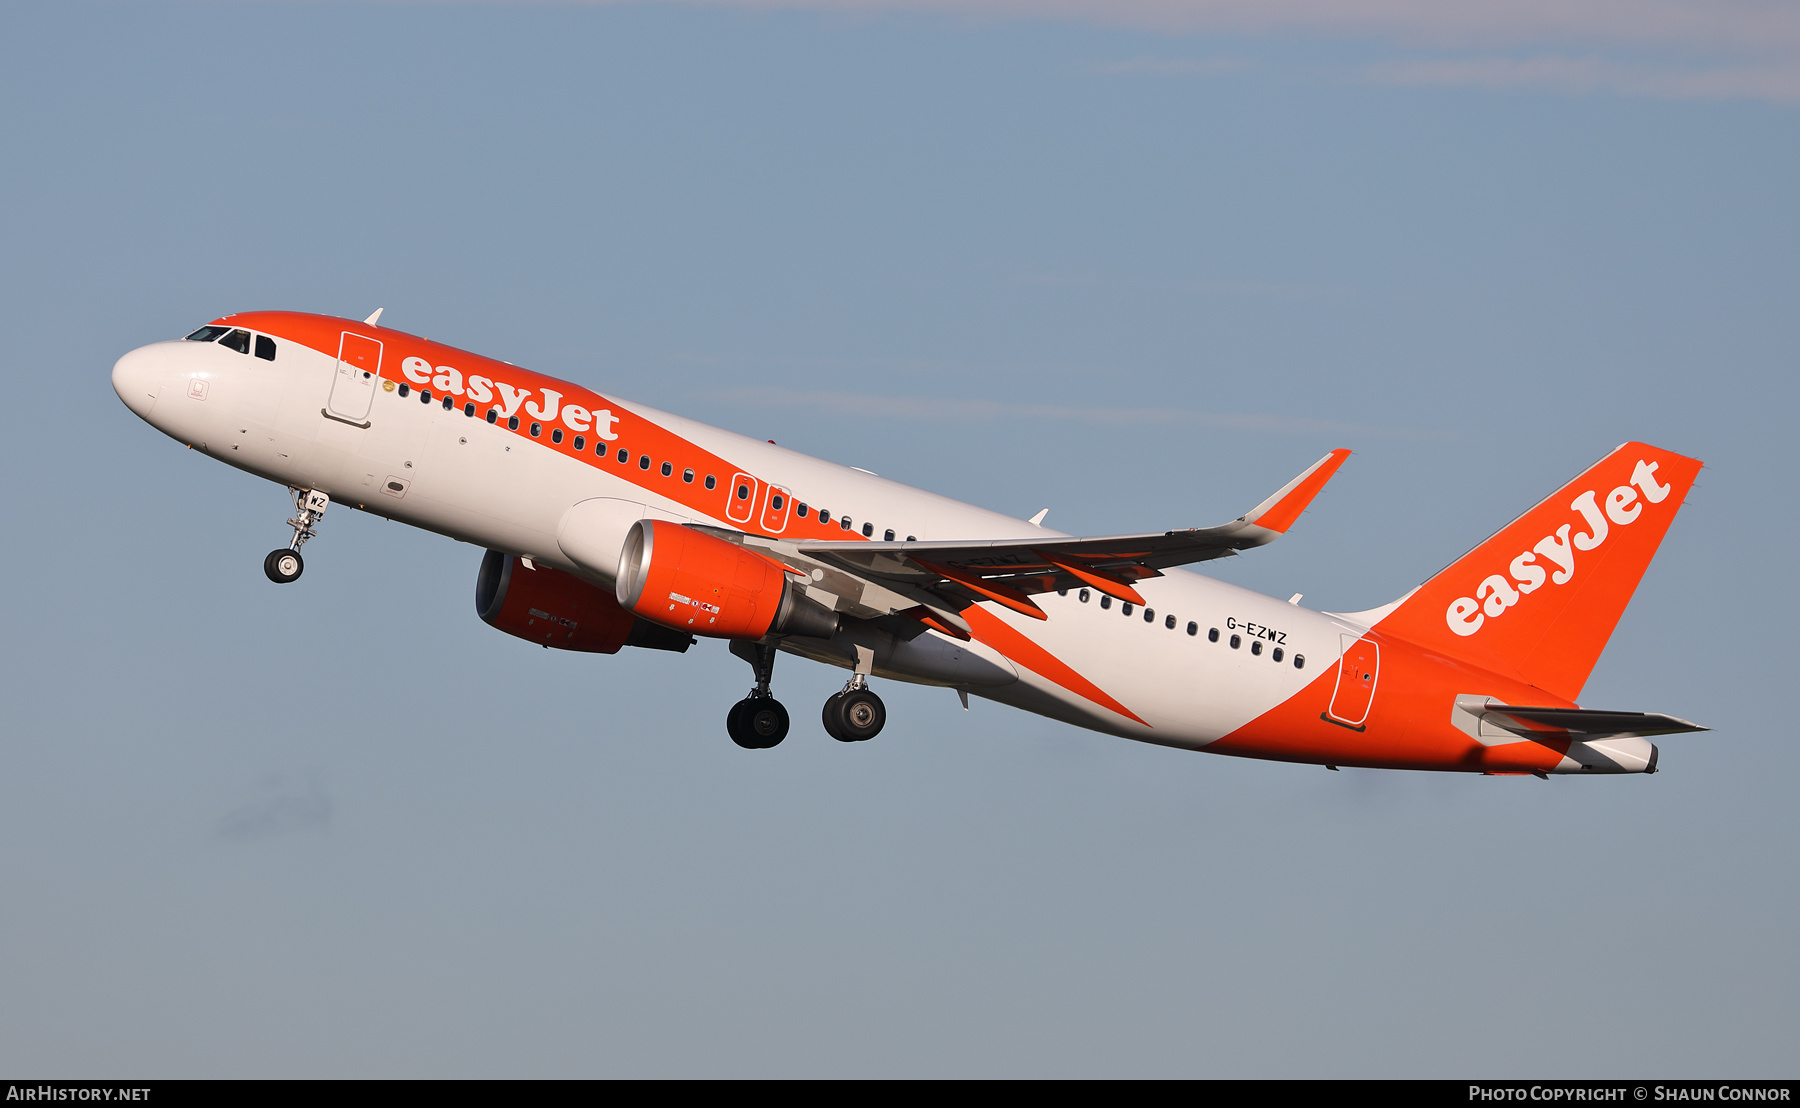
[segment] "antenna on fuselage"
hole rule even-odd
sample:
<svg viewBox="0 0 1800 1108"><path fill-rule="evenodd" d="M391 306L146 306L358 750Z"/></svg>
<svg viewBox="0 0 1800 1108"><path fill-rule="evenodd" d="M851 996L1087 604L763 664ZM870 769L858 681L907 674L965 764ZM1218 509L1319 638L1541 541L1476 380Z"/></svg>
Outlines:
<svg viewBox="0 0 1800 1108"><path fill-rule="evenodd" d="M378 321L385 308L377 308L370 316L365 319L365 324L372 326L378 326Z"/></svg>

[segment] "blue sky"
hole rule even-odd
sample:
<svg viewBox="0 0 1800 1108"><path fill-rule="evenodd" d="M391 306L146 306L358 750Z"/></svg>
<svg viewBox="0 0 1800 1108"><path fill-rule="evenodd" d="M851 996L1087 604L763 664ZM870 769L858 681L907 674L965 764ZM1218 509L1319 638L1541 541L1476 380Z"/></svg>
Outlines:
<svg viewBox="0 0 1800 1108"><path fill-rule="evenodd" d="M1796 1013L1794 751L1784 713L1794 656L1792 431L1800 246L1800 33L1783 7L1683 3L1483 6L1024 4L17 4L0 39L0 294L18 417L1 443L10 617L1 625L0 1070L59 1075L1790 1075ZM841 675L783 658L776 689L801 723L778 751L749 755L724 739L723 716L751 676L716 643L679 656L560 657L490 631L470 611L479 550L348 512L330 514L296 587L269 586L259 560L285 537L283 491L179 449L119 405L106 376L119 353L227 312L273 306L382 321L1000 510L1085 534L1223 522L1334 446L1357 453L1286 539L1216 569L1217 576L1333 610L1365 609L1400 595L1623 440L1644 439L1709 463L1584 695L1590 706L1671 712L1717 729L1665 742L1660 775L1620 780L1467 779L1268 765L1133 745L936 691L881 683L890 723L877 742L840 746L807 722Z"/></svg>

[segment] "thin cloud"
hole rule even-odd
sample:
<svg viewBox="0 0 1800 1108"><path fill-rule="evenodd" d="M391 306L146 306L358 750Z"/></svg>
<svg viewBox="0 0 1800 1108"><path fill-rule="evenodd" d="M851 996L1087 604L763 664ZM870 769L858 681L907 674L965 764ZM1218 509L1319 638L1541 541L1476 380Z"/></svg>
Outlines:
<svg viewBox="0 0 1800 1108"><path fill-rule="evenodd" d="M253 842L299 833L325 830L335 807L315 774L298 779L287 774L270 774L259 783L259 796L227 813L217 827L217 837L231 842Z"/></svg>
<svg viewBox="0 0 1800 1108"><path fill-rule="evenodd" d="M975 399L885 396L842 392L797 390L772 387L745 387L704 394L707 398L737 406L805 408L841 415L938 423L970 423L1009 420L1064 421L1113 426L1179 425L1296 435L1343 434L1418 440L1445 440L1456 436L1446 431L1397 428L1302 417L1239 413L1214 413L1166 407L1119 407L1025 403Z"/></svg>
<svg viewBox="0 0 1800 1108"><path fill-rule="evenodd" d="M947 14L987 20L1052 19L1188 33L1300 33L1344 35L1455 47L1556 41L1754 50L1800 47L1800 9L1776 0L1472 0L1446 4L1442 0L663 0L687 4L773 10L810 10L848 14L911 12ZM624 0L589 0L600 4Z"/></svg>
<svg viewBox="0 0 1800 1108"><path fill-rule="evenodd" d="M758 10L805 10L837 14L927 13L986 23L1025 20L1077 22L1172 34L1351 39L1402 48L1494 53L1525 50L1522 56L1403 60L1377 65L1355 76L1390 85L1534 88L1663 97L1800 101L1800 3L1751 0L1443 0L659 0L666 3ZM1145 58L1099 63L1094 71L1105 74L1219 74L1243 67L1228 59Z"/></svg>
<svg viewBox="0 0 1800 1108"><path fill-rule="evenodd" d="M1213 75L1239 72L1250 68L1251 62L1236 58L1216 58L1206 59L1146 57L1121 61L1104 63L1094 66L1091 72L1110 75L1135 74L1170 75Z"/></svg>
<svg viewBox="0 0 1800 1108"><path fill-rule="evenodd" d="M1800 67L1727 67L1701 68L1621 63L1599 58L1543 56L1524 58L1495 57L1384 62L1366 68L1363 76L1376 83L1396 85L1609 92L1628 95L1688 99L1758 99L1784 102L1800 99Z"/></svg>

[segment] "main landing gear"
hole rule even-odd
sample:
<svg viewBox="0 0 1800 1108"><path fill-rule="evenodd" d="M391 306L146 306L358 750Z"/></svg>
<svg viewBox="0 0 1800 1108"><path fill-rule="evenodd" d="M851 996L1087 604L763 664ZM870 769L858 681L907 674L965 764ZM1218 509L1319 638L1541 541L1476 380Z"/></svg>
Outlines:
<svg viewBox="0 0 1800 1108"><path fill-rule="evenodd" d="M301 546L316 535L314 525L321 519L329 504L329 497L321 491L289 488L295 504L296 517L287 521L295 530L290 546L272 551L265 557L264 570L267 577L276 584L287 584L299 578L305 566L300 551Z"/></svg>
<svg viewBox="0 0 1800 1108"><path fill-rule="evenodd" d="M747 697L734 705L727 716L727 732L736 744L747 749L766 749L776 746L786 737L791 722L787 711L769 692L776 649L772 644L732 641L730 651L754 667L756 684ZM881 699L867 686L867 673L858 671L841 691L826 700L821 719L827 733L841 742L858 742L874 738L885 725L886 711ZM858 669L872 663L872 655L865 659L860 651Z"/></svg>
<svg viewBox="0 0 1800 1108"><path fill-rule="evenodd" d="M770 683L776 650L772 644L751 643L739 640L731 642L730 651L754 666L756 684L748 696L734 705L727 716L727 732L734 742L745 749L767 749L778 745L787 735L790 724L789 716L784 706L771 695Z"/></svg>
<svg viewBox="0 0 1800 1108"><path fill-rule="evenodd" d="M867 687L866 676L856 673L844 689L827 699L822 709L822 723L828 734L842 742L856 742L871 739L881 731L885 723L885 707L879 697Z"/></svg>

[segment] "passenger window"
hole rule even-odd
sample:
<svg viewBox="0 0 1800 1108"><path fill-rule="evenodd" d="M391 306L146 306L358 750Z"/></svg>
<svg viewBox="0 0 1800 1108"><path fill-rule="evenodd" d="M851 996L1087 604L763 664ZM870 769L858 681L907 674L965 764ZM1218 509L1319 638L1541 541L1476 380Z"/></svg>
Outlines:
<svg viewBox="0 0 1800 1108"><path fill-rule="evenodd" d="M200 328L186 337L187 341L208 342L215 341L229 330L227 327L209 325Z"/></svg>
<svg viewBox="0 0 1800 1108"><path fill-rule="evenodd" d="M1131 602L1122 602L1121 607L1122 613L1126 616L1130 616L1134 610Z"/></svg>
<svg viewBox="0 0 1800 1108"><path fill-rule="evenodd" d="M1283 659L1283 650L1279 647L1275 647L1272 652L1272 660L1277 663L1280 663Z"/></svg>
<svg viewBox="0 0 1800 1108"><path fill-rule="evenodd" d="M1304 656L1296 653L1293 660L1294 667L1298 670L1304 668L1305 660Z"/></svg>
<svg viewBox="0 0 1800 1108"><path fill-rule="evenodd" d="M271 337L259 334L255 338L255 354L257 358L272 362L276 359L276 346L274 341Z"/></svg>
<svg viewBox="0 0 1800 1108"><path fill-rule="evenodd" d="M795 509L796 515L800 518L807 518L809 511L808 505L804 503L796 503Z"/></svg>
<svg viewBox="0 0 1800 1108"><path fill-rule="evenodd" d="M1101 609L1110 609L1112 603L1112 599L1110 595L1102 595L1099 602Z"/></svg>
<svg viewBox="0 0 1800 1108"><path fill-rule="evenodd" d="M750 495L750 488L748 484L739 483L736 487L734 496L741 501L749 500Z"/></svg>
<svg viewBox="0 0 1800 1108"><path fill-rule="evenodd" d="M559 444L563 441L564 433L560 427L552 430L551 438L554 444Z"/></svg>
<svg viewBox="0 0 1800 1108"><path fill-rule="evenodd" d="M829 523L831 519L831 514L829 510L824 509L820 509L818 513L819 522L823 525Z"/></svg>
<svg viewBox="0 0 1800 1108"><path fill-rule="evenodd" d="M895 531L891 529L884 530L884 541L891 542L895 541L896 536Z"/></svg>
<svg viewBox="0 0 1800 1108"><path fill-rule="evenodd" d="M914 536L908 535L905 541L910 542L914 542L918 541Z"/></svg>
<svg viewBox="0 0 1800 1108"><path fill-rule="evenodd" d="M683 470L683 478L684 483L692 483L695 477L695 472L690 468Z"/></svg>
<svg viewBox="0 0 1800 1108"><path fill-rule="evenodd" d="M619 464L626 464L629 462L630 454L628 450L622 448L617 451L616 459Z"/></svg>
<svg viewBox="0 0 1800 1108"><path fill-rule="evenodd" d="M518 429L520 421L516 415L508 418L508 424L509 430L515 431Z"/></svg>
<svg viewBox="0 0 1800 1108"><path fill-rule="evenodd" d="M1260 655L1262 652L1262 642L1259 640L1253 640L1251 644L1251 655Z"/></svg>
<svg viewBox="0 0 1800 1108"><path fill-rule="evenodd" d="M1083 603L1089 602L1090 598L1090 590L1084 588L1079 591L1078 596L1079 601Z"/></svg>
<svg viewBox="0 0 1800 1108"><path fill-rule="evenodd" d="M1191 621L1186 624L1186 633L1190 636L1197 636L1198 630L1198 626L1196 622Z"/></svg>
<svg viewBox="0 0 1800 1108"><path fill-rule="evenodd" d="M442 401L442 406L445 411L449 411L454 410L454 400L450 395L445 395Z"/></svg>
<svg viewBox="0 0 1800 1108"><path fill-rule="evenodd" d="M785 504L785 499L781 495L777 494L770 497L770 509L776 512L780 512L783 508Z"/></svg>
<svg viewBox="0 0 1800 1108"><path fill-rule="evenodd" d="M1208 632L1208 641L1215 643L1219 641L1220 635L1218 628L1210 628Z"/></svg>
<svg viewBox="0 0 1800 1108"><path fill-rule="evenodd" d="M463 411L466 417L472 418L474 417L476 408L473 402L465 403Z"/></svg>
<svg viewBox="0 0 1800 1108"><path fill-rule="evenodd" d="M529 434L535 438L540 436L542 428L541 424L537 422L532 422L529 427Z"/></svg>
<svg viewBox="0 0 1800 1108"><path fill-rule="evenodd" d="M409 396L410 390L409 385L403 382L398 385L398 396L402 398Z"/></svg>
<svg viewBox="0 0 1800 1108"><path fill-rule="evenodd" d="M486 413L485 420L490 424L496 423L498 418L498 413L496 409L490 408Z"/></svg>
<svg viewBox="0 0 1800 1108"><path fill-rule="evenodd" d="M652 465L652 460L648 454L639 455L639 468L643 471L648 471Z"/></svg>
<svg viewBox="0 0 1800 1108"><path fill-rule="evenodd" d="M661 467L660 471L662 476L667 477L671 476L673 471L672 463L664 462Z"/></svg>
<svg viewBox="0 0 1800 1108"><path fill-rule="evenodd" d="M852 528L852 521L850 517L846 516L841 516L839 522L841 530L848 531Z"/></svg>
<svg viewBox="0 0 1800 1108"><path fill-rule="evenodd" d="M1234 634L1230 637L1229 646L1234 650L1239 648L1241 644L1241 636Z"/></svg>
<svg viewBox="0 0 1800 1108"><path fill-rule="evenodd" d="M865 523L862 527L861 532L865 538L870 538L873 534L873 525L870 523Z"/></svg>
<svg viewBox="0 0 1800 1108"><path fill-rule="evenodd" d="M572 447L577 452L581 452L585 450L585 438L581 435L576 435L572 441Z"/></svg>
<svg viewBox="0 0 1800 1108"><path fill-rule="evenodd" d="M422 403L427 404L431 403L432 395L429 390L421 390L420 394Z"/></svg>
<svg viewBox="0 0 1800 1108"><path fill-rule="evenodd" d="M708 491L713 490L716 486L716 477L710 474L705 477L704 486Z"/></svg>
<svg viewBox="0 0 1800 1108"><path fill-rule="evenodd" d="M243 354L250 354L250 333L246 330L240 328L232 330L219 340L220 344Z"/></svg>
<svg viewBox="0 0 1800 1108"><path fill-rule="evenodd" d="M1066 597L1068 594L1068 589L1064 587L1056 590L1058 596Z"/></svg>
<svg viewBox="0 0 1800 1108"><path fill-rule="evenodd" d="M1177 619L1172 615L1165 616L1165 628L1173 630L1177 625Z"/></svg>
<svg viewBox="0 0 1800 1108"><path fill-rule="evenodd" d="M1155 617L1154 610L1149 608L1145 608L1143 618L1146 623L1155 623Z"/></svg>

